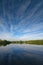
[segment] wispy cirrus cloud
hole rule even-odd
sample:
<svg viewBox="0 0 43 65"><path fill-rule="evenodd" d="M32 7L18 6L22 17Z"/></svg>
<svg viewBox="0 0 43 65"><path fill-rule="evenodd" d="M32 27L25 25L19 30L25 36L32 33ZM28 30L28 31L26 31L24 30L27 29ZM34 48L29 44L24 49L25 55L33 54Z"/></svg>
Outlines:
<svg viewBox="0 0 43 65"><path fill-rule="evenodd" d="M24 35L19 37L20 40L32 40L43 39L43 33L33 33L35 34L31 33L27 33L29 34L24 34Z"/></svg>
<svg viewBox="0 0 43 65"><path fill-rule="evenodd" d="M43 11L43 1L41 0L42 1L38 0L39 1L35 0L36 1L32 0L11 0L7 1L9 0L4 1L6 0L2 1L4 0L0 1L0 39L7 39L12 40L10 39L15 40L13 39L18 40L24 40L35 39L39 39L43 38L42 35L43 37L43 13L42 15Z"/></svg>

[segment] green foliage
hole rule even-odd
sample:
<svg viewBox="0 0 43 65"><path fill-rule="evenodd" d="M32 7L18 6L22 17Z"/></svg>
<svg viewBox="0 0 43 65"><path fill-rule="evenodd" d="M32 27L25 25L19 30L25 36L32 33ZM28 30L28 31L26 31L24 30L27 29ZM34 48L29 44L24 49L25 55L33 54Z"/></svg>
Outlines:
<svg viewBox="0 0 43 65"><path fill-rule="evenodd" d="M43 40L32 40L28 41L15 41L11 43L16 44L24 44L22 43L28 44L32 44L43 45Z"/></svg>
<svg viewBox="0 0 43 65"><path fill-rule="evenodd" d="M2 46L4 46L11 43L9 42L11 41L4 40L0 40L0 46L4 45Z"/></svg>
<svg viewBox="0 0 43 65"><path fill-rule="evenodd" d="M10 41L4 40L0 40L0 46L4 45L3 46L10 44L25 44L23 43L28 44L32 44L43 45L43 40L37 40L25 41Z"/></svg>
<svg viewBox="0 0 43 65"><path fill-rule="evenodd" d="M27 44L32 44L43 45L43 40L33 40L29 41L26 41Z"/></svg>

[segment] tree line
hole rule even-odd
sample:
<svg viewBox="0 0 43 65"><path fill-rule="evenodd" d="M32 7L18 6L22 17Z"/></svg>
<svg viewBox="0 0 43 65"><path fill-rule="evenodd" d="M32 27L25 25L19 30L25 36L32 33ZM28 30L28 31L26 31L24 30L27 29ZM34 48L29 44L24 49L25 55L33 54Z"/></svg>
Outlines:
<svg viewBox="0 0 43 65"><path fill-rule="evenodd" d="M32 44L43 45L43 40L36 40L24 41L19 40L21 41L10 41L4 40L0 40L0 46L3 46L1 45L5 46L9 44Z"/></svg>

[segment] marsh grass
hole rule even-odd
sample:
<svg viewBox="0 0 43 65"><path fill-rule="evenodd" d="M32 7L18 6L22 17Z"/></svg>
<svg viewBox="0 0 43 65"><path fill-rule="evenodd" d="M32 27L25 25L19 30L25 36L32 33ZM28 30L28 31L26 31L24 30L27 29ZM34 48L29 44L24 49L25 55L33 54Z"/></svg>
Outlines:
<svg viewBox="0 0 43 65"><path fill-rule="evenodd" d="M34 44L39 45L43 45L43 40L36 40L24 41L10 41L4 40L0 40L0 46L5 46L9 44L25 44L23 43L28 44Z"/></svg>

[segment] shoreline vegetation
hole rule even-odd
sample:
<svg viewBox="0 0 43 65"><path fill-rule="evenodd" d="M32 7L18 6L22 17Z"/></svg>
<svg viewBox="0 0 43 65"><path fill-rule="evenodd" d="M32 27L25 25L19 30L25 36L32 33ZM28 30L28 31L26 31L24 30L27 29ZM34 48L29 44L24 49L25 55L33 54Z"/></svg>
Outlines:
<svg viewBox="0 0 43 65"><path fill-rule="evenodd" d="M32 44L39 45L43 45L43 40L36 40L24 41L19 40L21 41L10 41L4 40L0 40L0 46L5 46L9 44L25 44L23 43L28 44Z"/></svg>

